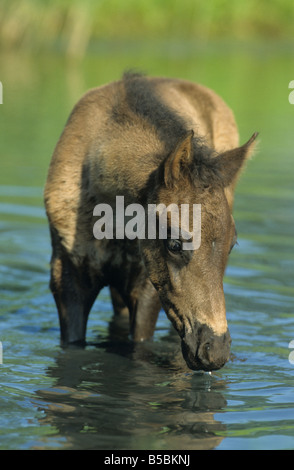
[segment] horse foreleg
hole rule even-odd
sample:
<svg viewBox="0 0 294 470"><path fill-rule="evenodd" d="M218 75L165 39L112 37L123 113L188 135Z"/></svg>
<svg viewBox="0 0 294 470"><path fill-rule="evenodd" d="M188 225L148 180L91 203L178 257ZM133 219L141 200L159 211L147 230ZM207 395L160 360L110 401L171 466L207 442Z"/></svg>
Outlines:
<svg viewBox="0 0 294 470"><path fill-rule="evenodd" d="M53 255L51 263L51 274L50 287L55 300L59 316L61 335L61 342L64 346L69 343L81 343L85 342L87 321L90 310L102 286L100 285L96 275L92 273L86 261L78 266L73 263L67 253L63 253L57 257Z"/></svg>

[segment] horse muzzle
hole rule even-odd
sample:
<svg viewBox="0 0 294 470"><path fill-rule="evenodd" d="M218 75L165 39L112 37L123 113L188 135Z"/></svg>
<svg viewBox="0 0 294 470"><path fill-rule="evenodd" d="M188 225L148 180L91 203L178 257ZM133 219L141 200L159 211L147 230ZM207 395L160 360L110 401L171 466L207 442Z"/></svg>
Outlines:
<svg viewBox="0 0 294 470"><path fill-rule="evenodd" d="M210 327L206 325L197 325L197 327L190 332L186 332L182 339L182 350L183 356L189 368L193 370L201 370L208 371L217 370L224 366L227 361L228 361L230 353L231 337L228 329L223 335L216 335Z"/></svg>

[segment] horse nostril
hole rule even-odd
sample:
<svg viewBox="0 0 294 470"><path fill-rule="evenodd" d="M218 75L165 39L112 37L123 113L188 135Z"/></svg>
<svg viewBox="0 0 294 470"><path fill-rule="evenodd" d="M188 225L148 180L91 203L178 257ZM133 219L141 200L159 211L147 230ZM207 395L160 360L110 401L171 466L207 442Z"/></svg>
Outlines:
<svg viewBox="0 0 294 470"><path fill-rule="evenodd" d="M205 343L204 343L198 352L199 355L202 356L202 360L209 361L209 357L212 345L211 346L211 342L207 342ZM202 353L201 351L202 349Z"/></svg>
<svg viewBox="0 0 294 470"><path fill-rule="evenodd" d="M203 350L207 352L208 353L211 349L213 345L213 338L209 338L209 340L204 343L203 346Z"/></svg>

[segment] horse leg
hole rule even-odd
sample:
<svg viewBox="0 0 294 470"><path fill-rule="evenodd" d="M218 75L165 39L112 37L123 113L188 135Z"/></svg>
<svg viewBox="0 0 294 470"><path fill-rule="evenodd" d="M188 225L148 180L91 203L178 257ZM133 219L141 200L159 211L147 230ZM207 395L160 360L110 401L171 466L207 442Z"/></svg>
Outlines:
<svg viewBox="0 0 294 470"><path fill-rule="evenodd" d="M129 310L120 294L117 289L116 289L112 286L110 286L110 291L113 308L115 315L129 315Z"/></svg>
<svg viewBox="0 0 294 470"><path fill-rule="evenodd" d="M142 341L149 339L153 336L156 323L161 306L161 304L157 292L149 280L146 280L145 284L140 289L136 288L131 292L130 297L131 301L129 306L130 312L130 331L135 342Z"/></svg>

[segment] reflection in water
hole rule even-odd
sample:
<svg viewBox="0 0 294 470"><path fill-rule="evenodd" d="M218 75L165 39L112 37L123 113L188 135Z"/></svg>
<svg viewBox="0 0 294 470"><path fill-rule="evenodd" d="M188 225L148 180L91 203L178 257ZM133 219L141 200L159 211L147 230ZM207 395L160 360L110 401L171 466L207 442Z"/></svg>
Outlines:
<svg viewBox="0 0 294 470"><path fill-rule="evenodd" d="M225 383L206 373L193 373L187 369L183 361L179 343L176 350L177 337L173 333L157 342L150 342L135 344L127 339L127 319L114 317L107 336L96 344L89 345L84 349L74 347L61 351L54 366L46 372L57 381L53 388L39 390L37 394L40 400L34 400L35 405L45 411L45 417L41 419L41 424L49 424L62 436L66 436L66 442L62 448L121 449L213 449L223 440L217 434L224 431L224 425L214 419L214 413L219 412L226 406L226 402L220 391Z"/></svg>

